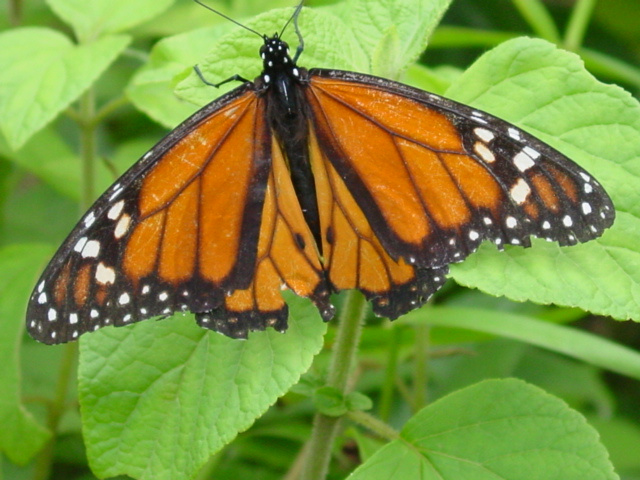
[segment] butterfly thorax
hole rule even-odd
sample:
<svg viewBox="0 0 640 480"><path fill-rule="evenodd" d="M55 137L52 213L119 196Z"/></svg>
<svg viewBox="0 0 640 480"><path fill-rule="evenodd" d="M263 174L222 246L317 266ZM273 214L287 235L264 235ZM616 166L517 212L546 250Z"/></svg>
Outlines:
<svg viewBox="0 0 640 480"><path fill-rule="evenodd" d="M288 44L280 39L277 33L273 37L264 37L264 44L259 51L263 62L263 72L256 80L256 88L266 96L266 114L268 123L284 154L291 173L292 182L306 221L310 228L320 248L320 226L316 195L316 190L309 160L308 125L310 115L303 91L306 84L307 70L297 67L290 55Z"/></svg>

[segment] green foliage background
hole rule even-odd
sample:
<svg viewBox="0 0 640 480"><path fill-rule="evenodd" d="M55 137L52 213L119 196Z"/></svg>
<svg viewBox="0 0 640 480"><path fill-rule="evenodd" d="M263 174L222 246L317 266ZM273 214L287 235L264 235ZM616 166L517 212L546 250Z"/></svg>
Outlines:
<svg viewBox="0 0 640 480"><path fill-rule="evenodd" d="M640 331L636 323L617 320L640 319L640 105L614 82L636 95L640 86L640 38L636 0L553 2L525 0L382 0L310 1L299 22L306 43L301 65L369 72L413 84L488 111L522 127L574 158L604 184L616 204L617 222L601 239L568 249L537 241L532 249L509 248L503 253L488 245L452 270L452 279L431 304L393 323L372 317L359 296L341 295L342 316L326 328L309 302L291 297L291 329L283 336L270 331L253 334L247 342L234 341L197 328L190 316L100 331L68 346L45 347L25 336L23 327L25 304L40 270L83 212L104 188L180 121L220 93L202 84L191 69L197 62L212 83L236 73L251 79L259 73L259 39L187 0L56 0L26 2L8 0L0 17L0 291L0 428L1 477L12 479L135 477L140 478L296 478L313 470L311 458L331 457L328 478L485 478L640 479L640 388ZM291 14L291 1L217 1L208 4L262 32L276 32ZM302 446L310 439L324 438L320 424L337 435L335 444ZM291 28L285 37L295 46Z"/></svg>

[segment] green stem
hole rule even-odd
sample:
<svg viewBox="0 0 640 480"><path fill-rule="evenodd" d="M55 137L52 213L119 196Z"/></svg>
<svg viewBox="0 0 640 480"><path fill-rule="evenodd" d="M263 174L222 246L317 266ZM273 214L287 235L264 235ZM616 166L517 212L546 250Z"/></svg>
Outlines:
<svg viewBox="0 0 640 480"><path fill-rule="evenodd" d="M556 44L560 42L560 34L557 29L553 19L546 7L540 0L512 0L514 5L535 33L540 37Z"/></svg>
<svg viewBox="0 0 640 480"><path fill-rule="evenodd" d="M67 401L68 389L73 377L74 368L77 356L77 343L68 343L63 348L63 354L53 399L48 410L47 422L47 426L52 435L48 442L38 456L32 476L33 480L47 480L50 476L51 469L53 462L54 450L57 437L58 428L60 420L64 414L67 406Z"/></svg>
<svg viewBox="0 0 640 480"><path fill-rule="evenodd" d="M95 177L96 150L95 131L96 126L94 122L95 114L95 96L93 87L90 87L86 93L80 98L79 117L81 153L83 185L80 208L82 212L86 211L94 201Z"/></svg>
<svg viewBox="0 0 640 480"><path fill-rule="evenodd" d="M327 381L327 386L337 388L346 395L349 376L354 366L362 328L362 323L366 309L366 300L358 291L349 291L339 319L338 330L331 358ZM340 417L330 417L317 413L314 419L311 437L309 441L305 464L302 477L305 480L323 480L327 475L333 444L339 430Z"/></svg>
<svg viewBox="0 0 640 480"><path fill-rule="evenodd" d="M388 441L397 440L400 436L399 432L394 429L386 423L367 413L362 411L350 411L347 415L350 420L366 428L381 438Z"/></svg>
<svg viewBox="0 0 640 480"><path fill-rule="evenodd" d="M578 0L578 1L572 11L567 28L564 41L564 48L571 51L577 51L582 43L588 25L589 25L592 14L596 4L597 0Z"/></svg>
<svg viewBox="0 0 640 480"><path fill-rule="evenodd" d="M391 337L388 347L387 359L383 385L382 384L379 406L378 410L381 420L388 421L391 414L391 408L393 401L395 390L398 366L398 359L402 328L396 325L391 327L390 332Z"/></svg>
<svg viewBox="0 0 640 480"><path fill-rule="evenodd" d="M427 404L427 382L428 376L427 371L428 355L428 351L430 336L429 325L422 324L415 326L416 334L414 354L413 396L412 406L415 413Z"/></svg>

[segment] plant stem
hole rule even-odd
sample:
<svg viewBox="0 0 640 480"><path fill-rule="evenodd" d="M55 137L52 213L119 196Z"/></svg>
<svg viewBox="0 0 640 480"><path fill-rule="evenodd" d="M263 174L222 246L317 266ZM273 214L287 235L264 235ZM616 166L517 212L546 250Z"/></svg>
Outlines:
<svg viewBox="0 0 640 480"><path fill-rule="evenodd" d="M556 44L560 42L560 36L553 19L543 2L539 0L512 0L514 5L535 33L542 38Z"/></svg>
<svg viewBox="0 0 640 480"><path fill-rule="evenodd" d="M586 30L591 18L597 0L578 0L578 1L572 11L567 28L564 41L564 48L571 51L577 51L582 43Z"/></svg>
<svg viewBox="0 0 640 480"><path fill-rule="evenodd" d="M350 374L354 366L362 328L362 322L366 307L366 301L363 295L356 291L349 291L339 319L338 330L331 358L327 379L327 386L336 388L345 394ZM327 475L333 444L339 430L340 417L330 417L317 413L314 419L311 437L309 441L305 467L302 476L303 480L323 480Z"/></svg>
<svg viewBox="0 0 640 480"><path fill-rule="evenodd" d="M83 188L82 188L80 208L82 212L86 211L94 201L95 175L96 149L94 116L95 118L95 95L93 87L90 87L85 94L81 95L80 102L79 113L80 117L79 122L81 133L80 143L81 149Z"/></svg>
<svg viewBox="0 0 640 480"><path fill-rule="evenodd" d="M388 421L391 414L391 406L393 401L397 375L400 340L402 329L398 326L392 326L390 330L391 337L388 347L387 361L384 376L384 381L382 386L378 410L381 420Z"/></svg>
<svg viewBox="0 0 640 480"><path fill-rule="evenodd" d="M347 414L349 419L371 431L381 438L388 441L392 441L400 438L400 433L386 423L378 419L372 415L362 411L352 411Z"/></svg>
<svg viewBox="0 0 640 480"><path fill-rule="evenodd" d="M69 343L63 346L63 355L58 376L54 397L52 401L49 405L47 423L47 427L52 434L52 436L38 456L33 473L33 480L47 480L50 476L58 427L60 420L65 413L67 401L68 387L72 378L77 356L77 343Z"/></svg>
<svg viewBox="0 0 640 480"><path fill-rule="evenodd" d="M413 395L412 406L414 413L418 411L427 404L427 377L428 349L430 337L429 325L421 324L415 327L416 333L414 355Z"/></svg>

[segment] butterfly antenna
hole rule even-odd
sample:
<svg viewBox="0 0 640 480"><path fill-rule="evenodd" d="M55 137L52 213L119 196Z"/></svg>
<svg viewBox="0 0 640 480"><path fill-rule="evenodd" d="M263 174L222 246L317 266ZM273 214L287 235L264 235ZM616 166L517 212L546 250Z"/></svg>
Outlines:
<svg viewBox="0 0 640 480"><path fill-rule="evenodd" d="M298 20L304 1L305 0L301 0L297 6L293 14L285 24L282 29L279 35L281 39L285 30L292 20L294 21L294 25L296 34L298 38L298 46L295 54L293 58L293 62L296 63L300 55L304 49L304 42L298 24Z"/></svg>
<svg viewBox="0 0 640 480"><path fill-rule="evenodd" d="M207 9L237 25L257 35L261 38L264 38L264 35L239 22L217 10L205 4L199 0L192 0L196 3Z"/></svg>

